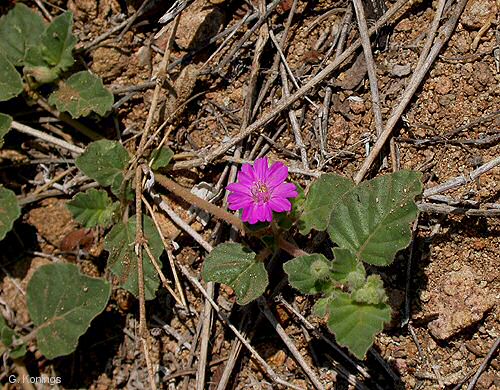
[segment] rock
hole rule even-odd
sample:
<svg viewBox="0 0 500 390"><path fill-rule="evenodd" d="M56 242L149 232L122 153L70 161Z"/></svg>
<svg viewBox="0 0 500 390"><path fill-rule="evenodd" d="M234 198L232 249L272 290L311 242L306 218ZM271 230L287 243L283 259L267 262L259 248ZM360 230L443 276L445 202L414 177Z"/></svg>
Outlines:
<svg viewBox="0 0 500 390"><path fill-rule="evenodd" d="M440 77L436 80L435 91L438 93L442 95L448 94L453 88L453 83L449 77L442 76L444 77Z"/></svg>
<svg viewBox="0 0 500 390"><path fill-rule="evenodd" d="M199 49L208 42L210 38L217 34L224 21L224 15L220 10L204 0L197 0L182 13L177 30L175 41L180 48L186 50L192 50Z"/></svg>
<svg viewBox="0 0 500 390"><path fill-rule="evenodd" d="M454 94L446 94L446 95L439 97L439 103L443 106L447 106L451 104L455 101L456 97Z"/></svg>
<svg viewBox="0 0 500 390"><path fill-rule="evenodd" d="M473 73L475 78L480 84L484 86L489 85L494 85L495 83L495 78L494 74L492 70L489 66L487 62L479 62L474 64L473 69L474 69Z"/></svg>
<svg viewBox="0 0 500 390"><path fill-rule="evenodd" d="M433 337L440 340L445 340L474 324L481 320L486 312L492 308L495 303L495 296L479 286L475 281L472 269L465 265L460 271L450 272L443 284L440 291L432 295L430 303L435 309L433 310L439 314L439 318L429 323L428 328Z"/></svg>
<svg viewBox="0 0 500 390"><path fill-rule="evenodd" d="M391 75L398 77L403 77L409 75L411 71L411 67L410 64L401 65L397 64L396 64L392 67L391 71Z"/></svg>
<svg viewBox="0 0 500 390"><path fill-rule="evenodd" d="M353 97L348 98L350 110L355 114L360 114L366 111L366 108L363 99L362 99L358 97L351 96Z"/></svg>
<svg viewBox="0 0 500 390"><path fill-rule="evenodd" d="M495 5L495 1L491 0L469 0L467 4L461 18L461 23L466 27L473 29L480 29L487 21L491 16L496 14Z"/></svg>

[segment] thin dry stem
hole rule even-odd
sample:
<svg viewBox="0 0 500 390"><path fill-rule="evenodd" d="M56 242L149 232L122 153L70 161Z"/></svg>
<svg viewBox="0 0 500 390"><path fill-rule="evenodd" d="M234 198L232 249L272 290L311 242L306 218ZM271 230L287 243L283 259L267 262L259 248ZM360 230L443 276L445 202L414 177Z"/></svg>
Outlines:
<svg viewBox="0 0 500 390"><path fill-rule="evenodd" d="M465 7L467 0L460 0L456 6L455 11L443 28L442 32L438 37L434 45L422 66L414 72L404 93L398 105L394 108L383 132L375 144L367 159L364 162L354 179L355 183L360 183L369 170L385 144L413 96L437 57L439 53L451 36L455 28L459 18Z"/></svg>
<svg viewBox="0 0 500 390"><path fill-rule="evenodd" d="M140 167L137 167L135 174L136 196L136 223L135 250L137 257L137 271L139 300L139 331L144 351L150 385L151 389L156 390L156 385L154 371L150 355L150 342L146 322L145 294L143 260L143 250L144 238L142 226L142 204L141 200L142 196L142 188L141 183L142 171Z"/></svg>

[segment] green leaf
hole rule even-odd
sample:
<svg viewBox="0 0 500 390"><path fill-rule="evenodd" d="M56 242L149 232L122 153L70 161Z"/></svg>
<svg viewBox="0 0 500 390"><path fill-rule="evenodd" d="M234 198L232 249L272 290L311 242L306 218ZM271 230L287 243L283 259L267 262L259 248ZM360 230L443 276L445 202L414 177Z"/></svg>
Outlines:
<svg viewBox="0 0 500 390"><path fill-rule="evenodd" d="M352 292L351 296L354 301L360 303L364 303L377 305L378 304L387 302L387 296L385 291L383 285L380 275L370 275L367 279L365 284L360 288Z"/></svg>
<svg viewBox="0 0 500 390"><path fill-rule="evenodd" d="M22 80L20 75L15 68L4 55L0 52L0 101L5 101L10 99L20 94L23 90L23 85Z"/></svg>
<svg viewBox="0 0 500 390"><path fill-rule="evenodd" d="M391 312L390 308L387 304L369 305L355 302L347 293L339 292L334 298L330 300L328 310L329 314L329 318L327 323L330 330L335 334L336 340L340 345L345 346L359 359L363 359L366 353L373 343L375 335L383 330L384 323L389 322L391 317Z"/></svg>
<svg viewBox="0 0 500 390"><path fill-rule="evenodd" d="M345 282L349 273L355 272L359 272L362 268L362 272L364 276L364 268L362 263L355 258L354 254L350 250L338 248L334 248L333 251L335 259L332 264L332 278L339 282Z"/></svg>
<svg viewBox="0 0 500 390"><path fill-rule="evenodd" d="M14 8L7 14L0 18L0 50L14 66L22 66L30 50L39 46L45 27L42 17L37 13L33 11L25 5L18 2Z"/></svg>
<svg viewBox="0 0 500 390"><path fill-rule="evenodd" d="M322 292L327 292L332 287L332 283L330 279L330 271L331 263L323 254L315 254L300 256L293 259L285 263L283 267L288 276L289 282L293 287L306 294L316 294Z"/></svg>
<svg viewBox="0 0 500 390"><path fill-rule="evenodd" d="M328 228L328 232L332 240L341 248L350 250L358 259L374 265L386 266L392 262L396 253L407 246L411 239L411 222L415 220L418 214L418 210L414 198L422 192L421 173L406 171L402 171L377 178L363 183L354 190L344 195L342 201L335 205Z"/></svg>
<svg viewBox="0 0 500 390"><path fill-rule="evenodd" d="M4 142L3 138L9 131L11 127L12 121L12 117L8 115L1 113L0 114L0 148L2 148Z"/></svg>
<svg viewBox="0 0 500 390"><path fill-rule="evenodd" d="M12 359L16 359L20 358L24 356L26 352L26 345L22 344L18 346L12 348L11 346L17 337L15 331L8 326L4 318L0 314L0 356L8 349L9 355Z"/></svg>
<svg viewBox="0 0 500 390"><path fill-rule="evenodd" d="M317 300L312 309L312 313L316 316L323 318L329 315L329 309L331 301L334 297L335 293L326 297L320 298Z"/></svg>
<svg viewBox="0 0 500 390"><path fill-rule="evenodd" d="M333 209L342 202L343 197L351 191L355 186L351 180L335 174L323 174L311 184L307 196L303 206L303 211L299 221L300 234L307 235L313 229L319 231L323 231L327 229Z"/></svg>
<svg viewBox="0 0 500 390"><path fill-rule="evenodd" d="M42 41L42 55L45 61L51 66L59 70L63 71L69 68L74 62L72 51L76 43L76 38L72 33L73 18L71 12L67 11L53 19L53 20L44 33L41 39Z"/></svg>
<svg viewBox="0 0 500 390"><path fill-rule="evenodd" d="M76 264L47 264L38 268L31 278L27 288L27 305L31 318L37 329L37 342L39 350L46 358L50 359L72 353L76 349L79 337L85 333L89 327L92 320L105 309L111 293L111 285L104 280L87 276L80 273Z"/></svg>
<svg viewBox="0 0 500 390"><path fill-rule="evenodd" d="M152 163L150 167L154 170L158 170L159 169L167 166L174 155L174 153L170 148L166 147L162 147L162 148L158 150L154 150L151 156Z"/></svg>
<svg viewBox="0 0 500 390"><path fill-rule="evenodd" d="M246 305L263 294L268 284L268 275L263 263L256 260L256 254L238 243L224 243L215 247L205 260L202 272L203 278L207 281L223 283L231 287L235 292L239 305Z"/></svg>
<svg viewBox="0 0 500 390"><path fill-rule="evenodd" d="M6 235L12 228L14 222L20 215L20 210L15 193L11 190L7 189L0 185L0 241L3 240Z"/></svg>
<svg viewBox="0 0 500 390"><path fill-rule="evenodd" d="M138 262L138 258L134 251L136 232L136 216L131 216L126 224L121 222L115 225L105 238L105 249L109 252L108 265L113 273L120 279L120 283L122 287L132 293L135 297L139 297L137 268ZM159 277L146 251L143 251L143 266L145 290L145 299L148 300L154 299L159 285ZM143 218L143 233L154 256L158 260L164 248L161 239L151 218L145 215Z"/></svg>
<svg viewBox="0 0 500 390"><path fill-rule="evenodd" d="M104 116L112 107L114 101L112 93L104 87L102 80L97 76L87 71L82 71L74 74L65 81L60 83L59 89L51 94L49 98L49 103L56 106L58 110L69 112L73 118L77 118L81 116L87 116L93 111L102 116Z"/></svg>
<svg viewBox="0 0 500 390"><path fill-rule="evenodd" d="M287 213L283 212L279 213L273 213L273 219L275 219L279 227L285 230L289 230L293 225L299 218L302 211L302 208L305 201L305 196L304 189L296 182L292 182L296 187L298 194L298 196L294 198L290 198L289 200L292 206L291 211Z"/></svg>
<svg viewBox="0 0 500 390"><path fill-rule="evenodd" d="M119 202L112 202L105 190L97 190L92 188L83 193L76 194L72 200L68 202L67 206L75 219L83 226L87 228L91 228L98 225L105 227L110 225L119 209Z"/></svg>
<svg viewBox="0 0 500 390"><path fill-rule="evenodd" d="M115 181L123 182L123 171L127 168L130 156L125 148L118 141L100 140L90 143L86 150L76 160L76 164L79 169L88 176L104 186L108 186L115 185Z"/></svg>

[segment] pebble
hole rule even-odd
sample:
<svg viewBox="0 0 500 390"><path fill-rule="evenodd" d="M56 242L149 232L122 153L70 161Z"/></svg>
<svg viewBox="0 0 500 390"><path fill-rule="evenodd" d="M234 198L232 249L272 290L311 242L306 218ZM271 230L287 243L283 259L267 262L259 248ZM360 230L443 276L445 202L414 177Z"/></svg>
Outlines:
<svg viewBox="0 0 500 390"><path fill-rule="evenodd" d="M453 83L449 77L443 76L444 77L439 77L436 81L435 91L438 93L442 95L448 94L453 88Z"/></svg>
<svg viewBox="0 0 500 390"><path fill-rule="evenodd" d="M409 75L411 71L411 67L410 64L401 65L397 64L396 64L392 67L391 71L391 75L398 77L403 77Z"/></svg>
<svg viewBox="0 0 500 390"><path fill-rule="evenodd" d="M187 50L193 50L201 47L213 36L218 32L222 25L224 20L224 14L216 7L207 7L204 0L196 0L186 11L182 13L179 23L175 40L176 44L182 49Z"/></svg>
<svg viewBox="0 0 500 390"><path fill-rule="evenodd" d="M456 100L456 96L453 94L447 94L442 96L438 99L440 104L443 106L447 106L451 104Z"/></svg>
<svg viewBox="0 0 500 390"><path fill-rule="evenodd" d="M462 15L460 20L463 26L472 29L479 29L487 22L491 15L496 15L495 5L495 1L477 0L468 1L465 9Z"/></svg>

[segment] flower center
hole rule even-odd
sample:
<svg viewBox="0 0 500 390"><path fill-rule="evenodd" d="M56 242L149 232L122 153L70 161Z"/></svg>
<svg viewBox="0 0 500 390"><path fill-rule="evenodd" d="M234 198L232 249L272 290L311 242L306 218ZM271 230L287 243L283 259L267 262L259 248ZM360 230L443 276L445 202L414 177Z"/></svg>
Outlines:
<svg viewBox="0 0 500 390"><path fill-rule="evenodd" d="M252 197L255 203L259 203L260 204L265 203L269 201L271 197L271 195L268 188L265 183L258 181L256 182L255 182L251 189Z"/></svg>

